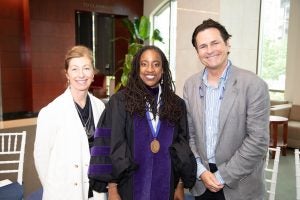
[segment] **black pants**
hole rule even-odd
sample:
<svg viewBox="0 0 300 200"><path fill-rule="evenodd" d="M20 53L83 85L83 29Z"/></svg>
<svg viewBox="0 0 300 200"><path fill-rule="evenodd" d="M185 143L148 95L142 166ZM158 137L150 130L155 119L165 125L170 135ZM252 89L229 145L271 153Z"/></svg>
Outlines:
<svg viewBox="0 0 300 200"><path fill-rule="evenodd" d="M225 195L224 197L223 189L217 192L211 192L210 190L206 189L206 191L200 196L195 197L195 200L225 200ZM216 166L216 164L210 163L209 162L210 172L214 173L218 170Z"/></svg>

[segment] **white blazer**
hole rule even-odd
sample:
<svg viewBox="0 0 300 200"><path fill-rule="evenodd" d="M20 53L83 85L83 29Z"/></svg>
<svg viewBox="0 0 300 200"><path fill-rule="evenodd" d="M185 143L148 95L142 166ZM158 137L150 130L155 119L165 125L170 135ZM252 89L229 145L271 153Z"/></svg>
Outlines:
<svg viewBox="0 0 300 200"><path fill-rule="evenodd" d="M90 158L90 154L88 140L75 106L70 90L68 88L63 94L58 97L41 110L38 116L37 123L36 137L34 147L34 155L35 165L41 182L43 187L43 200L87 200L88 198L89 180L87 175ZM96 127L101 114L105 107L103 102L90 94L88 94L90 98L92 107L95 126Z"/></svg>

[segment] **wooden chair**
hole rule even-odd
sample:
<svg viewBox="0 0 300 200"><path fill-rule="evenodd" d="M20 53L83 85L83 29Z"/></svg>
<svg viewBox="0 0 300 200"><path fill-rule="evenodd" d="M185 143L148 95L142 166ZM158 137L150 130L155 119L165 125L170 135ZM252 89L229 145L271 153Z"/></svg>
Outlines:
<svg viewBox="0 0 300 200"><path fill-rule="evenodd" d="M22 188L23 180L23 167L25 150L26 138L26 131L16 133L0 133L0 174L10 174L10 177L15 174L16 176L16 180L10 180L11 178L8 178L0 182L1 187L0 188L0 199L23 199L23 186Z"/></svg>
<svg viewBox="0 0 300 200"><path fill-rule="evenodd" d="M267 195L269 200L275 200L276 187L278 171L279 162L280 154L280 147L273 148L269 147L268 150L266 157L266 161L265 168L266 176L265 180L267 188ZM275 152L275 158L273 164L274 165L269 165L269 156L274 154L272 153Z"/></svg>
<svg viewBox="0 0 300 200"><path fill-rule="evenodd" d="M296 199L299 200L300 200L300 168L299 153L300 155L299 149L295 149L295 166L296 182Z"/></svg>

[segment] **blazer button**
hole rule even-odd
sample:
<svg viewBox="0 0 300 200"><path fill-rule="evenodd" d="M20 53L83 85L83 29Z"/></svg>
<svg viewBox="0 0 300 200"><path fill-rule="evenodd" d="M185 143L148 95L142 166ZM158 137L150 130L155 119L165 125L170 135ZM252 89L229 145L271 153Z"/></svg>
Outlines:
<svg viewBox="0 0 300 200"><path fill-rule="evenodd" d="M76 167L74 168L78 168L78 165L77 164L73 165Z"/></svg>
<svg viewBox="0 0 300 200"><path fill-rule="evenodd" d="M76 182L73 184L76 186L79 184Z"/></svg>

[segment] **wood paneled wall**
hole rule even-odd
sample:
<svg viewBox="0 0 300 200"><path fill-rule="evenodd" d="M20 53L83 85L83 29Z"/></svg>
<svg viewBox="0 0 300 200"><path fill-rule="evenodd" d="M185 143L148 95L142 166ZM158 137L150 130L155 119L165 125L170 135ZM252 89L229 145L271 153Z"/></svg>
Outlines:
<svg viewBox="0 0 300 200"><path fill-rule="evenodd" d="M25 0L21 1L15 0L10 1L0 0L0 54L1 80L2 104L3 112L14 112L27 110L31 110L31 104L30 99L32 95L31 91L30 76L30 68L28 60L29 56L28 52L28 38L29 24L27 12L28 14L28 2Z"/></svg>
<svg viewBox="0 0 300 200"><path fill-rule="evenodd" d="M21 1L15 0L0 0L0 56L2 100L3 113L18 112L37 112L65 90L66 84L66 80L64 72L64 56L67 50L75 44L75 11L80 10L127 16L130 18L141 16L143 12L143 0L67 0L63 1L59 0L25 0ZM116 44L121 46L117 48L116 59L120 59L126 52L127 46L123 44ZM125 36L129 34L126 32L117 32L115 34Z"/></svg>

